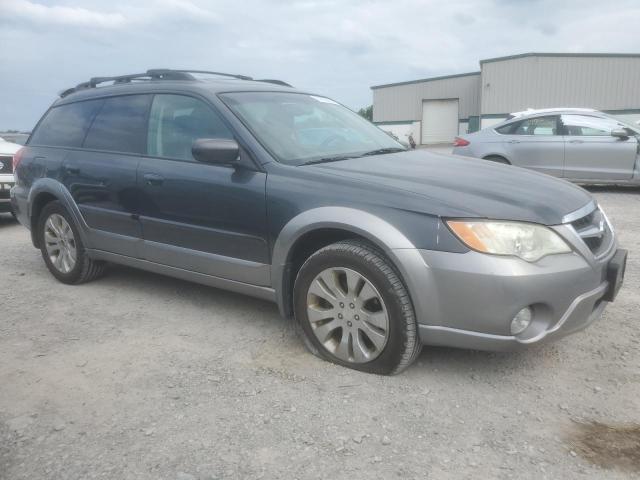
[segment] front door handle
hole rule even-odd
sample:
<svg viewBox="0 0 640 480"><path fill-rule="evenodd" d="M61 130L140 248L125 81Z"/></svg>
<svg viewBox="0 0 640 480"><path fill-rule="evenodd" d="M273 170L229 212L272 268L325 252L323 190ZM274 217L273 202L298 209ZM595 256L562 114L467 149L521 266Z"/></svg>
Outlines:
<svg viewBox="0 0 640 480"><path fill-rule="evenodd" d="M66 168L65 166L65 171L69 174L76 175L80 173L80 168L78 167L73 167L67 166Z"/></svg>
<svg viewBox="0 0 640 480"><path fill-rule="evenodd" d="M146 184L152 186L157 186L162 185L164 181L163 177L157 174L152 173L148 173L143 175Z"/></svg>
<svg viewBox="0 0 640 480"><path fill-rule="evenodd" d="M574 140L570 140L569 143L576 144L580 144L585 142L583 140L575 139Z"/></svg>

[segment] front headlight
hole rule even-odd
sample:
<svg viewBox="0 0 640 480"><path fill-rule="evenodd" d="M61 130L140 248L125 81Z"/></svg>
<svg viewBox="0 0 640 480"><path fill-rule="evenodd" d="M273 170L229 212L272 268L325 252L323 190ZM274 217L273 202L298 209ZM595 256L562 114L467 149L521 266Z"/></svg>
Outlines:
<svg viewBox="0 0 640 480"><path fill-rule="evenodd" d="M451 220L446 222L458 238L469 247L480 252L498 255L510 255L517 256L529 262L534 262L547 255L572 252L567 244L559 235L552 230L544 226L526 223L502 221L468 220Z"/></svg>

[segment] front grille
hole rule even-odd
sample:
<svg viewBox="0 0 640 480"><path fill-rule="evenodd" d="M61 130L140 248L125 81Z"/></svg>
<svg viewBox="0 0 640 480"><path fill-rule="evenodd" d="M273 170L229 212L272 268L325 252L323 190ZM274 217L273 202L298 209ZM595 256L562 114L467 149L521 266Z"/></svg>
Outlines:
<svg viewBox="0 0 640 480"><path fill-rule="evenodd" d="M613 233L609 224L604 214L600 209L596 209L591 213L572 222L571 225L582 240L589 249L596 257L605 252L609 246L613 237Z"/></svg>
<svg viewBox="0 0 640 480"><path fill-rule="evenodd" d="M13 173L12 158L11 156L0 156L0 174L9 174Z"/></svg>

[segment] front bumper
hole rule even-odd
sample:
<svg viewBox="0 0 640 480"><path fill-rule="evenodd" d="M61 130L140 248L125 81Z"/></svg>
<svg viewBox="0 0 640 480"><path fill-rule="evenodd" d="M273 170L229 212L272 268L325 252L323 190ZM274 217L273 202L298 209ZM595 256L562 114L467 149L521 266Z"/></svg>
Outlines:
<svg viewBox="0 0 640 480"><path fill-rule="evenodd" d="M415 256L412 266L402 272L409 288L418 320L419 333L423 344L448 346L484 350L515 350L561 337L585 328L601 315L613 290L610 264L617 250L615 238L607 249L597 258L578 249L566 254L548 256L532 264L516 257L494 256L471 251L463 254L425 250L417 250L420 256L420 267L416 266ZM528 306L533 310L533 321L521 334L511 335L510 324L517 312ZM408 259L412 253L406 250L395 253Z"/></svg>
<svg viewBox="0 0 640 480"><path fill-rule="evenodd" d="M0 174L0 213L4 213L12 211L10 196L10 190L15 184L14 176L10 174Z"/></svg>

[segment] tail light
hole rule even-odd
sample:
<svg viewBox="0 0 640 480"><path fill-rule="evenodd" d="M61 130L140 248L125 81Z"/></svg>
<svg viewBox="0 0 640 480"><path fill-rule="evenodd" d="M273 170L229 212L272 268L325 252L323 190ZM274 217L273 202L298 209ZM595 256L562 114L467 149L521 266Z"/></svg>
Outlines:
<svg viewBox="0 0 640 480"><path fill-rule="evenodd" d="M467 146L471 143L467 140L459 137L455 137L453 144L454 147L462 147Z"/></svg>
<svg viewBox="0 0 640 480"><path fill-rule="evenodd" d="M13 168L13 172L16 172L19 164L22 159L23 153L24 155L25 148L23 147L18 150L13 156L12 160Z"/></svg>

